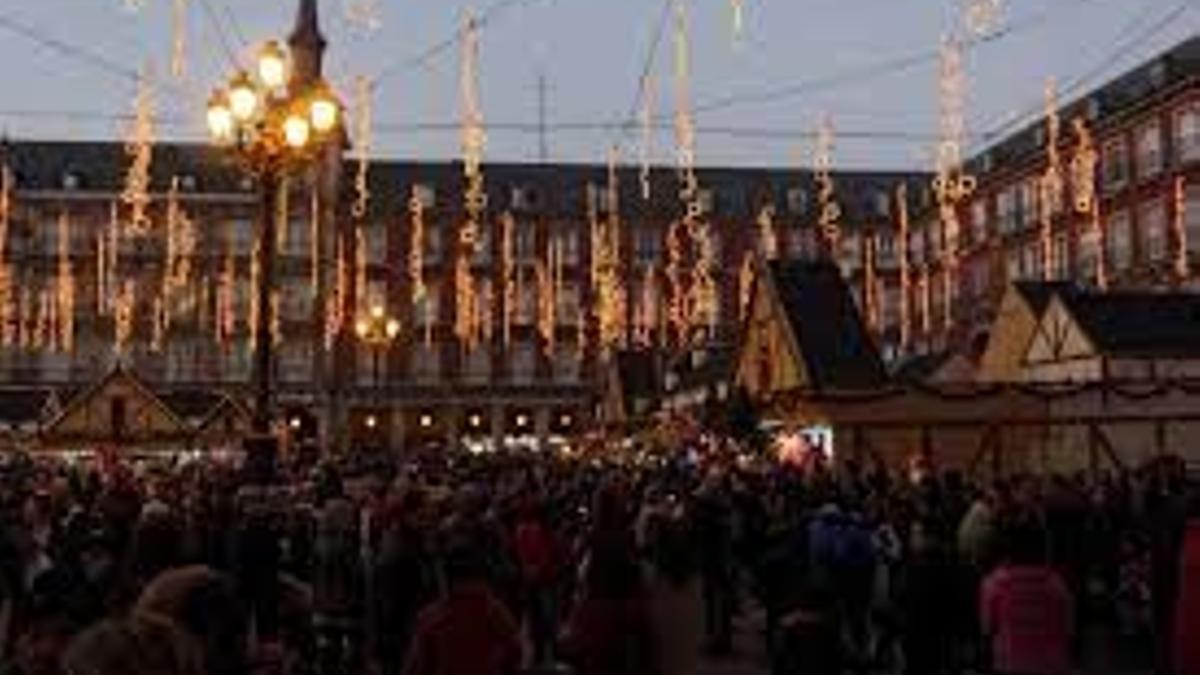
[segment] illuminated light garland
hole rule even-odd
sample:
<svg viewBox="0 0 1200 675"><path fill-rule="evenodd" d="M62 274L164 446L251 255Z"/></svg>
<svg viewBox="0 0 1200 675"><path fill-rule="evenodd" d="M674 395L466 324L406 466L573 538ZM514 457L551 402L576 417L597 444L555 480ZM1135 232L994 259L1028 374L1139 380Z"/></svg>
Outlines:
<svg viewBox="0 0 1200 675"><path fill-rule="evenodd" d="M1064 185L1062 174L1062 164L1058 146L1061 134L1056 83L1053 78L1048 78L1045 86L1044 99L1046 130L1046 169L1039 182L1039 204L1041 248L1043 275L1043 280L1050 281L1054 276L1053 262L1054 256L1053 227L1053 218L1055 210L1062 200Z"/></svg>
<svg viewBox="0 0 1200 675"><path fill-rule="evenodd" d="M1096 249L1096 262L1095 277L1097 286L1104 290L1107 286L1105 235L1103 224L1100 215L1100 206L1096 194L1096 169L1098 162L1098 154L1090 131L1083 117L1076 117L1071 121L1076 138L1076 146L1070 165L1072 191L1076 214L1089 216L1088 233L1090 242Z"/></svg>
<svg viewBox="0 0 1200 675"><path fill-rule="evenodd" d="M716 264L713 241L707 224L702 222L695 227L693 239L698 249L697 259L692 271L691 295L689 299L690 325L704 328L704 334L696 333L693 337L698 340L715 336L719 315L718 296L712 274Z"/></svg>
<svg viewBox="0 0 1200 675"><path fill-rule="evenodd" d="M929 265L926 264L922 266L919 282L920 305L921 311L921 328L923 336L928 337L932 331L932 307L930 275Z"/></svg>
<svg viewBox="0 0 1200 675"><path fill-rule="evenodd" d="M538 312L537 326L542 342L543 352L549 358L553 357L555 346L556 322L556 305L557 299L554 286L555 270L558 266L556 255L556 247L552 244L547 251L546 259L537 261L535 265L535 276L537 288Z"/></svg>
<svg viewBox="0 0 1200 675"><path fill-rule="evenodd" d="M686 290L683 283L683 272L682 267L683 251L682 232L684 225L679 221L674 221L669 228L667 238L668 262L666 270L666 275L669 288L669 294L667 310L667 319L676 345L683 345L688 335L688 319L686 309Z"/></svg>
<svg viewBox="0 0 1200 675"><path fill-rule="evenodd" d="M970 34L978 38L983 38L994 34L997 30L1001 20L1002 10L1001 0L967 0L964 15L965 27Z"/></svg>
<svg viewBox="0 0 1200 675"><path fill-rule="evenodd" d="M637 344L643 347L652 347L654 340L654 335L657 325L658 310L657 305L657 274L653 264L646 266L643 277L637 311L635 315L634 339Z"/></svg>
<svg viewBox="0 0 1200 675"><path fill-rule="evenodd" d="M344 239L339 235L336 240L336 258L335 287L334 292L326 299L325 318L325 345L327 350L333 348L344 324L346 303L348 297L349 275Z"/></svg>
<svg viewBox="0 0 1200 675"><path fill-rule="evenodd" d="M597 218L594 202L589 209L589 215L593 220L593 286L597 295L596 314L601 349L605 351L624 344L626 336L626 298L620 271L621 260L620 241L619 193L616 167L617 161L617 152L614 146L608 155L608 171L606 191L607 220L601 221Z"/></svg>
<svg viewBox="0 0 1200 675"><path fill-rule="evenodd" d="M152 352L159 353L163 350L167 330L166 307L163 297L159 295L153 298L152 305L152 331L150 348Z"/></svg>
<svg viewBox="0 0 1200 675"><path fill-rule="evenodd" d="M68 216L64 211L58 219L58 267L55 285L56 295L55 299L58 331L57 344L63 351L71 352L74 347L76 287L71 260L71 230Z"/></svg>
<svg viewBox="0 0 1200 675"><path fill-rule="evenodd" d="M841 230L840 226L841 208L835 197L835 185L832 175L832 156L835 140L835 131L830 116L822 116L817 132L814 159L815 180L818 188L818 223L824 246L828 254L835 262L839 260Z"/></svg>
<svg viewBox="0 0 1200 675"><path fill-rule="evenodd" d="M761 208L757 217L759 249L765 260L772 261L778 257L778 239L774 224L775 208L773 204L768 203Z"/></svg>
<svg viewBox="0 0 1200 675"><path fill-rule="evenodd" d="M502 329L502 344L507 349L511 342L511 334L513 315L517 298L516 294L514 248L514 239L515 221L511 213L507 211L501 215L501 265L503 310L501 319Z"/></svg>
<svg viewBox="0 0 1200 675"><path fill-rule="evenodd" d="M182 303L182 292L188 288L192 272L191 267L196 245L196 236L194 224L180 204L178 177L173 177L168 195L166 227L167 231L167 268L163 281L163 294L166 303L168 322L171 312L179 313Z"/></svg>
<svg viewBox="0 0 1200 675"><path fill-rule="evenodd" d="M1186 179L1183 175L1176 177L1174 183L1173 204L1174 208L1173 219L1173 226L1176 244L1175 271L1177 276L1181 282L1186 280L1190 275L1190 269L1188 243L1188 234L1186 226Z"/></svg>
<svg viewBox="0 0 1200 675"><path fill-rule="evenodd" d="M274 215L276 224L276 251L281 253L286 250L291 222L290 213L290 179L285 175L280 178L280 185L276 196L275 211Z"/></svg>
<svg viewBox="0 0 1200 675"><path fill-rule="evenodd" d="M461 128L460 138L463 156L465 184L464 207L466 219L459 231L458 256L455 267L455 333L464 348L470 350L475 347L476 337L474 332L476 309L475 285L471 268L471 259L478 250L479 226L486 204L481 164L484 146L486 141L478 89L479 25L473 12L468 11L464 20L460 68Z"/></svg>
<svg viewBox="0 0 1200 675"><path fill-rule="evenodd" d="M13 175L10 167L6 163L0 167L0 260L5 259L7 252L7 242L12 209Z"/></svg>
<svg viewBox="0 0 1200 675"><path fill-rule="evenodd" d="M16 302L17 297L12 278L12 266L5 262L0 262L0 344L6 348L18 346L19 336L18 324L19 316L16 311Z"/></svg>
<svg viewBox="0 0 1200 675"><path fill-rule="evenodd" d="M948 332L953 324L953 311L959 251L958 247L961 227L958 215L958 204L974 193L976 178L962 171L961 150L965 136L965 77L962 62L962 44L958 39L947 37L941 43L938 90L940 142L937 147L935 162L935 177L931 185L937 202L944 243L944 260L942 270L943 296L943 326Z"/></svg>
<svg viewBox="0 0 1200 675"><path fill-rule="evenodd" d="M31 326L33 307L33 300L32 289L27 285L21 284L18 296L18 307L19 343L22 349L28 350L33 348L33 344Z"/></svg>
<svg viewBox="0 0 1200 675"><path fill-rule="evenodd" d="M283 340L283 336L281 324L281 295L279 290L276 289L271 292L270 301L270 321L271 341L274 346L278 346L282 344Z"/></svg>
<svg viewBox="0 0 1200 675"><path fill-rule="evenodd" d="M122 284L120 291L116 297L114 312L114 351L119 358L125 355L133 334L135 308L136 304L136 289L134 281L127 278Z"/></svg>
<svg viewBox="0 0 1200 675"><path fill-rule="evenodd" d="M489 279L481 279L478 284L476 295L479 299L477 306L475 333L476 339L480 339L485 344L491 345L494 333L494 289Z"/></svg>
<svg viewBox="0 0 1200 675"><path fill-rule="evenodd" d="M114 201L110 206L110 218L106 230L102 230L97 236L98 243L97 280L97 312L101 315L107 315L111 313L115 304L115 295L118 290L114 282L115 276L119 270L119 248L121 228L117 205Z"/></svg>
<svg viewBox="0 0 1200 675"><path fill-rule="evenodd" d="M365 312L371 301L367 297L368 283L367 242L365 228L361 225L355 228L355 266L354 289L357 308L360 312Z"/></svg>
<svg viewBox="0 0 1200 675"><path fill-rule="evenodd" d="M902 352L906 352L911 342L911 312L910 307L911 285L909 223L907 185L902 183L896 187L896 196L898 220L899 252L899 280L901 293L899 310L900 316L900 347Z"/></svg>
<svg viewBox="0 0 1200 675"><path fill-rule="evenodd" d="M868 329L875 334L882 332L880 323L877 281L878 281L876 266L876 235L865 235L863 239L864 274L862 290L863 301Z"/></svg>
<svg viewBox="0 0 1200 675"><path fill-rule="evenodd" d="M139 78L135 103L135 118L127 140L125 151L130 160L121 197L122 203L129 208L128 226L133 234L144 234L149 230L150 220L147 212L150 201L150 171L154 140L154 108L153 93L148 72L144 72Z"/></svg>
<svg viewBox="0 0 1200 675"><path fill-rule="evenodd" d="M369 80L362 75L355 78L355 138L353 158L356 163L356 171L354 184L355 194L351 215L360 220L366 216L368 203L370 196L368 179L369 161L372 142L372 128L371 85Z"/></svg>
<svg viewBox="0 0 1200 675"><path fill-rule="evenodd" d="M228 347L235 334L237 310L236 305L237 292L236 263L231 252L227 252L218 282L216 317L216 330L217 342L223 346Z"/></svg>
<svg viewBox="0 0 1200 675"><path fill-rule="evenodd" d="M250 263L249 294L249 313L248 326L251 345L256 347L261 339L266 338L259 333L259 313L270 310L261 306L258 290L262 272L261 265L259 264L261 247L265 242L256 238L252 250Z"/></svg>
<svg viewBox="0 0 1200 675"><path fill-rule="evenodd" d="M347 23L353 28L364 33L372 33L382 28L382 10L378 0L346 0L344 13Z"/></svg>
<svg viewBox="0 0 1200 675"><path fill-rule="evenodd" d="M695 172L696 134L690 99L690 49L688 20L685 3L681 0L676 3L674 75L676 104L675 124L677 163L681 185L679 195L684 211L683 219L673 225L668 237L669 259L668 278L671 284L671 296L669 310L676 345L682 347L692 339L692 321L698 319L707 323L712 309L709 292L705 280L708 274L706 269L693 270L691 289L684 286L685 234L689 242L700 247L698 260L703 260L707 231L702 231L699 222L702 212L698 180ZM704 261L696 266L703 267Z"/></svg>
<svg viewBox="0 0 1200 675"><path fill-rule="evenodd" d="M412 303L415 307L426 296L427 290L424 280L424 253L425 239L424 206L419 197L416 186L413 185L408 203L408 207L410 218L410 241L408 259Z"/></svg>
<svg viewBox="0 0 1200 675"><path fill-rule="evenodd" d="M735 46L740 43L744 33L744 0L730 0L732 27L731 25L733 42Z"/></svg>
<svg viewBox="0 0 1200 675"><path fill-rule="evenodd" d="M186 74L187 24L187 6L188 0L173 0L172 23L172 46L170 64L171 76L177 80L183 80Z"/></svg>
<svg viewBox="0 0 1200 675"><path fill-rule="evenodd" d="M743 258L739 273L739 316L742 323L746 321L749 312L752 299L753 282L755 278L754 261L752 253L747 252Z"/></svg>
<svg viewBox="0 0 1200 675"><path fill-rule="evenodd" d="M53 334L52 329L54 321L53 313L54 309L54 302L48 289L43 287L38 293L37 312L35 318L33 341L33 349L36 351L52 349Z"/></svg>
<svg viewBox="0 0 1200 675"><path fill-rule="evenodd" d="M640 166L639 177L642 199L648 201L652 196L651 175L651 162L653 150L654 110L654 100L657 91L655 78L651 75L647 75L643 81L643 101L640 113L641 135L641 145L639 150L640 160Z"/></svg>

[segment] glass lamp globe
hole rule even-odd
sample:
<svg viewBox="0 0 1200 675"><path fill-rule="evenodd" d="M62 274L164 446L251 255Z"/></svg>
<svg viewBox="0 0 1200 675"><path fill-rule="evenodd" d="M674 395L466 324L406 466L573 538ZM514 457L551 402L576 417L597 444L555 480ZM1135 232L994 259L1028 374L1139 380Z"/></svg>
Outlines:
<svg viewBox="0 0 1200 675"><path fill-rule="evenodd" d="M361 319L356 322L355 327L355 331L356 335L360 338L365 338L369 331L369 326L366 320Z"/></svg>
<svg viewBox="0 0 1200 675"><path fill-rule="evenodd" d="M269 89L278 89L286 83L288 72L286 52L277 41L270 41L264 45L258 56L258 73L260 81Z"/></svg>
<svg viewBox="0 0 1200 675"><path fill-rule="evenodd" d="M255 115L259 106L259 98L248 76L243 72L234 77L229 89L229 106L234 118L239 121L247 121Z"/></svg>
<svg viewBox="0 0 1200 675"><path fill-rule="evenodd" d="M283 125L284 139L289 146L297 149L302 148L308 143L310 135L310 127L308 121L304 118L297 115L289 115L285 120Z"/></svg>
<svg viewBox="0 0 1200 675"><path fill-rule="evenodd" d="M223 142L232 139L234 128L234 118L225 96L220 92L215 92L210 99L207 112L207 122L211 137L218 141Z"/></svg>
<svg viewBox="0 0 1200 675"><path fill-rule="evenodd" d="M398 320L394 319L390 319L386 325L386 334L389 339L394 339L400 333L400 325Z"/></svg>
<svg viewBox="0 0 1200 675"><path fill-rule="evenodd" d="M311 101L309 114L312 127L319 133L327 133L337 126L340 115L339 107L333 99L322 93Z"/></svg>

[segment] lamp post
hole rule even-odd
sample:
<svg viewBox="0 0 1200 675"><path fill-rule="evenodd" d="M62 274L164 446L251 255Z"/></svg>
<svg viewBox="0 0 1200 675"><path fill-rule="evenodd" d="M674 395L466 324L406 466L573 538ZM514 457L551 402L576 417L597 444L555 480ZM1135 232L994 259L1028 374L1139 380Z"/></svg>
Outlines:
<svg viewBox="0 0 1200 675"><path fill-rule="evenodd" d="M384 351L389 349L399 334L400 330L400 322L395 318L387 314L383 306L377 304L372 306L368 314L358 318L355 324L355 334L361 342L372 349L372 377L375 408L380 408L380 398L381 380L380 369L381 357ZM374 432L374 425L368 424L369 428Z"/></svg>
<svg viewBox="0 0 1200 675"><path fill-rule="evenodd" d="M341 105L327 85L319 79L309 82L290 77L290 54L278 41L270 41L259 50L254 76L242 70L234 74L225 86L214 91L208 103L207 122L212 141L228 152L241 168L256 179L260 197L256 258L258 273L254 293L258 309L255 324L256 341L253 346L253 430L256 437L247 445L248 461L267 459L273 464L275 446L270 437L272 349L272 292L275 286L276 228L276 207L284 177L289 173L314 166L329 143L340 142L343 136ZM252 457L255 450L266 451L267 457Z"/></svg>

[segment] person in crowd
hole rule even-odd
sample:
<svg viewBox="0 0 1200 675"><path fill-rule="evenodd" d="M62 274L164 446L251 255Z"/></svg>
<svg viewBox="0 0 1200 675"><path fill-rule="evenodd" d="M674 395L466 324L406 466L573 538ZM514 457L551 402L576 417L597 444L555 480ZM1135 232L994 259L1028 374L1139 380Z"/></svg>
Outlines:
<svg viewBox="0 0 1200 675"><path fill-rule="evenodd" d="M1046 562L1046 532L1030 523L1026 522L1015 525L1003 535L1003 562L983 580L980 593L980 623L983 634L990 639L993 672L999 675L1065 675L1071 669L1071 643L1074 627L1073 598L1063 577Z"/></svg>
<svg viewBox="0 0 1200 675"><path fill-rule="evenodd" d="M946 534L938 531L940 524L935 520L924 520L913 523L909 535L908 556L899 581L898 601L903 635L904 672L908 675L943 675L948 672L952 663L951 648L955 605L952 600L953 593L947 593L947 580L952 578L952 564Z"/></svg>
<svg viewBox="0 0 1200 675"><path fill-rule="evenodd" d="M445 560L445 572L449 586L447 595L421 611L402 673L406 675L517 675L522 662L520 631L515 619L486 583L485 555L479 550L478 543L459 533L448 545Z"/></svg>

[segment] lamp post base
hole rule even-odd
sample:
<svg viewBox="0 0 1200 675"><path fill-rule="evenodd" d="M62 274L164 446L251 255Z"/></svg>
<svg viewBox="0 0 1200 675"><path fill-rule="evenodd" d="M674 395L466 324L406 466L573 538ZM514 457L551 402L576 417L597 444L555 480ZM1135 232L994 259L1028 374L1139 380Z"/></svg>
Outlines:
<svg viewBox="0 0 1200 675"><path fill-rule="evenodd" d="M265 485L273 482L275 477L278 452L278 440L273 434L253 433L245 437L243 442L244 456L244 472L249 483Z"/></svg>

